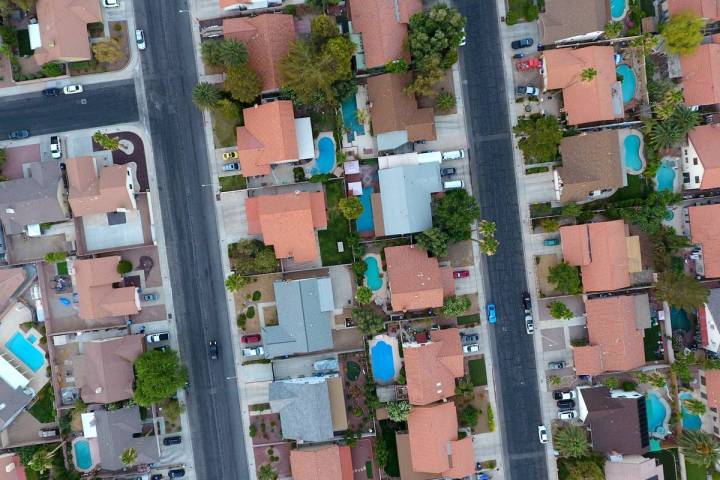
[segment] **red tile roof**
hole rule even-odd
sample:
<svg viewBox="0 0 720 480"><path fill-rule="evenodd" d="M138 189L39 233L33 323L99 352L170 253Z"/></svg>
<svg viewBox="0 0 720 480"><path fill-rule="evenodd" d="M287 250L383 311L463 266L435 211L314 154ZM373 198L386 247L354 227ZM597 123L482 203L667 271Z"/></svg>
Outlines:
<svg viewBox="0 0 720 480"><path fill-rule="evenodd" d="M54 61L65 62L88 60L92 57L87 29L87 24L101 22L103 18L99 2L95 0L38 0L36 6L36 12L41 38L42 46L34 50L34 58L38 65Z"/></svg>
<svg viewBox="0 0 720 480"><path fill-rule="evenodd" d="M292 476L294 480L353 480L353 468L350 447L346 446L333 445L335 444L318 447L304 448L300 450L291 450L290 457Z"/></svg>
<svg viewBox="0 0 720 480"><path fill-rule="evenodd" d="M715 278L720 277L720 242L717 241L720 236L720 204L714 204L712 205L692 206L688 208L690 224L691 241L702 246L704 273L706 278Z"/></svg>
<svg viewBox="0 0 720 480"><path fill-rule="evenodd" d="M139 301L136 287L126 287L114 288L112 284L122 282L122 277L117 271L117 266L121 259L119 255L113 256L80 260L75 260L72 265L75 272L75 284L78 297L80 318L87 320L135 314L139 312Z"/></svg>
<svg viewBox="0 0 720 480"><path fill-rule="evenodd" d="M126 210L135 210L136 206L133 189L128 188L128 181L134 185L132 166L126 165L113 165L101 167L99 173L96 168L96 161L91 155L66 159L69 188L68 200L74 216L80 216Z"/></svg>
<svg viewBox="0 0 720 480"><path fill-rule="evenodd" d="M443 330L433 331L429 343L411 345L405 344L403 349L409 401L415 405L426 405L455 395L455 379L464 376L463 354L458 328L451 328Z"/></svg>
<svg viewBox="0 0 720 480"><path fill-rule="evenodd" d="M705 381L705 385L707 392L707 405L711 408L720 408L720 370L704 370Z"/></svg>
<svg viewBox="0 0 720 480"><path fill-rule="evenodd" d="M268 91L280 88L280 78L278 67L280 60L288 53L291 42L297 38L292 14L262 14L254 17L223 18L223 29L224 37L238 40L246 45L248 52L248 64L258 74L262 81L262 91Z"/></svg>
<svg viewBox="0 0 720 480"><path fill-rule="evenodd" d="M26 480L26 475L25 468L22 463L18 454L10 452L0 455L0 480Z"/></svg>
<svg viewBox="0 0 720 480"><path fill-rule="evenodd" d="M696 152L704 170L700 187L701 189L720 188L720 125L716 124L708 124L695 127L689 134L689 140Z"/></svg>
<svg viewBox="0 0 720 480"><path fill-rule="evenodd" d="M444 298L454 294L454 283L452 279L452 271L448 268L440 268L436 258L429 257L426 250L413 245L409 246L386 247L385 253L391 297L392 308L396 311L403 311L442 307Z"/></svg>
<svg viewBox="0 0 720 480"><path fill-rule="evenodd" d="M715 43L701 45L693 54L680 57L683 79L683 88L686 105L711 105L720 103L720 44Z"/></svg>
<svg viewBox="0 0 720 480"><path fill-rule="evenodd" d="M237 128L237 135L238 153L242 174L247 177L270 174L271 164L282 163L297 160L299 155L296 135L295 120L292 102L284 99L243 109L244 126Z"/></svg>
<svg viewBox="0 0 720 480"><path fill-rule="evenodd" d="M689 11L697 15L711 20L720 19L720 1L716 0L667 0L667 5L670 15L674 15L683 12Z"/></svg>

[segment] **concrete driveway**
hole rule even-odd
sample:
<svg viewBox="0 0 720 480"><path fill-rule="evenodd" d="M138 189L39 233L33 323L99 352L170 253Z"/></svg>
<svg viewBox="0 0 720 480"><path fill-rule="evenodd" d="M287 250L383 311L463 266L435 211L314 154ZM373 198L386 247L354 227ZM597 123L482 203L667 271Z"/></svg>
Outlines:
<svg viewBox="0 0 720 480"><path fill-rule="evenodd" d="M222 210L223 219L225 226L226 239L228 243L234 243L244 238L248 238L247 225L247 219L245 209L245 201L247 198L247 191L233 191L222 193L220 206Z"/></svg>
<svg viewBox="0 0 720 480"><path fill-rule="evenodd" d="M548 172L544 173L526 175L524 180L528 203L534 203L551 202L555 200L555 192L552 172Z"/></svg>

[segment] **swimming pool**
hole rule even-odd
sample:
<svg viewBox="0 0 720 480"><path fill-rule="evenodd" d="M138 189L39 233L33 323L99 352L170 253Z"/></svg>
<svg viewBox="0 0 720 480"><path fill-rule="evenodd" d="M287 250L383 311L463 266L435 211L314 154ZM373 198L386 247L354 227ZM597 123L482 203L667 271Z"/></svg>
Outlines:
<svg viewBox="0 0 720 480"><path fill-rule="evenodd" d="M33 335L31 334L27 336L27 340L31 343L34 344L37 340L37 338Z"/></svg>
<svg viewBox="0 0 720 480"><path fill-rule="evenodd" d="M613 21L617 21L621 19L625 16L626 12L627 4L627 0L609 0L610 2L611 16Z"/></svg>
<svg viewBox="0 0 720 480"><path fill-rule="evenodd" d="M387 382L393 379L395 372L392 348L389 344L382 340L380 340L370 349L371 357L371 362L373 374L376 380L382 382Z"/></svg>
<svg viewBox="0 0 720 480"><path fill-rule="evenodd" d="M619 76L623 76L621 81L623 101L624 103L628 103L635 97L636 83L636 75L630 66L626 64L621 64L616 67L616 72Z"/></svg>
<svg viewBox="0 0 720 480"><path fill-rule="evenodd" d="M667 409L656 392L650 391L646 397L646 406L648 426L648 433L665 433L665 429L664 424L667 413Z"/></svg>
<svg viewBox="0 0 720 480"><path fill-rule="evenodd" d="M335 165L335 145L333 140L329 137L321 137L318 142L319 155L316 161L316 166L313 173L319 173L323 174L331 172Z"/></svg>
<svg viewBox="0 0 720 480"><path fill-rule="evenodd" d="M624 139L625 161L626 166L631 170L638 173L642 168L642 162L640 156L640 147L641 141L639 135L635 134L630 134Z"/></svg>
<svg viewBox="0 0 720 480"><path fill-rule="evenodd" d="M93 464L92 459L89 442L85 439L81 439L76 441L73 445L75 462L78 467L83 470L87 470L91 468Z"/></svg>
<svg viewBox="0 0 720 480"><path fill-rule="evenodd" d="M688 332L691 330L691 323L688 317L687 312L683 309L676 309L675 307L671 307L671 325L673 331L678 330L682 330Z"/></svg>
<svg viewBox="0 0 720 480"><path fill-rule="evenodd" d="M34 372L37 372L43 365L46 357L30 342L19 332L16 332L10 340L5 343L6 348L9 350L29 368Z"/></svg>
<svg viewBox="0 0 720 480"><path fill-rule="evenodd" d="M676 175L672 165L665 161L661 163L656 174L657 187L657 191L661 191L665 190L669 191L673 191L675 176Z"/></svg>
<svg viewBox="0 0 720 480"><path fill-rule="evenodd" d="M374 230L373 215L371 199L373 191L373 187L364 187L363 190L362 196L360 196L360 200L363 206L363 211L360 217L356 220L356 224L358 232L369 232Z"/></svg>
<svg viewBox="0 0 720 480"><path fill-rule="evenodd" d="M344 100L341 107L344 125L349 130L348 135L348 140L353 142L355 134L361 135L365 134L364 126L359 123L357 119L357 110L358 112L355 95L353 95Z"/></svg>
<svg viewBox="0 0 720 480"><path fill-rule="evenodd" d="M378 290L382 287L383 283L382 278L380 278L379 266L376 257L367 257L363 260L367 266L367 269L365 273L365 277L367 285L373 292Z"/></svg>
<svg viewBox="0 0 720 480"><path fill-rule="evenodd" d="M664 220L667 221L671 221L673 220L675 215L672 209L668 209L665 214L664 216Z"/></svg>
<svg viewBox="0 0 720 480"><path fill-rule="evenodd" d="M690 399L694 398L692 394L688 392L685 392L680 394L682 418L683 428L689 430L698 430L701 428L702 422L701 418L697 415L692 414L685 409L684 400Z"/></svg>

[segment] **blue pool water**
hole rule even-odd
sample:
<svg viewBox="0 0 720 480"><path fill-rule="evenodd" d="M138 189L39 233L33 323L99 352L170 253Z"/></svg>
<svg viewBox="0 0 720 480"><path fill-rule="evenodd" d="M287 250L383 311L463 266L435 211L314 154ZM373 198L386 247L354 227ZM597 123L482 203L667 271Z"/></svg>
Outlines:
<svg viewBox="0 0 720 480"><path fill-rule="evenodd" d="M624 139L625 159L625 165L631 170L637 172L641 170L642 166L642 162L639 155L641 139L637 134L630 134Z"/></svg>
<svg viewBox="0 0 720 480"><path fill-rule="evenodd" d="M376 380L383 382L387 382L393 379L395 373L392 347L384 341L380 340L371 348L371 362L373 374Z"/></svg>
<svg viewBox="0 0 720 480"><path fill-rule="evenodd" d="M661 401L657 393L650 391L646 397L646 405L648 424L648 429L649 433L657 432L658 433L664 433L664 423L667 412L665 405Z"/></svg>
<svg viewBox="0 0 720 480"><path fill-rule="evenodd" d="M675 177L675 172L671 165L666 162L662 162L656 174L657 188L658 191L664 191L662 190L672 191L673 189Z"/></svg>
<svg viewBox="0 0 720 480"><path fill-rule="evenodd" d="M33 344L35 343L37 339L34 335L31 334L27 336L27 340L31 343Z"/></svg>
<svg viewBox="0 0 720 480"><path fill-rule="evenodd" d="M92 459L91 455L89 442L85 439L81 439L74 443L73 447L74 449L74 458L76 463L78 467L84 470L90 469L92 466Z"/></svg>
<svg viewBox="0 0 720 480"><path fill-rule="evenodd" d="M671 307L671 325L673 331L678 330L682 330L688 332L691 330L691 323L688 317L687 312L683 309L676 309L675 307Z"/></svg>
<svg viewBox="0 0 720 480"><path fill-rule="evenodd" d="M343 122L345 126L349 131L348 136L348 141L353 141L355 134L361 135L365 134L364 126L357 121L357 105L355 96L353 95L344 100L341 107L343 118Z"/></svg>
<svg viewBox="0 0 720 480"><path fill-rule="evenodd" d="M372 206L371 202L371 198L373 191L372 187L363 187L363 193L360 200L364 208L360 217L356 220L356 224L358 232L368 232L373 231L374 227Z"/></svg>
<svg viewBox="0 0 720 480"><path fill-rule="evenodd" d="M610 0L611 15L612 19L616 21L622 17L625 12L628 0Z"/></svg>
<svg viewBox="0 0 720 480"><path fill-rule="evenodd" d="M693 430L695 431L700 429L702 424L702 420L699 416L689 413L686 409L683 401L689 399L693 398L692 394L688 392L683 392L685 393L680 394L682 418L683 428L687 430Z"/></svg>
<svg viewBox="0 0 720 480"><path fill-rule="evenodd" d="M36 372L44 365L44 354L42 353L27 340L21 333L16 332L10 340L5 343L5 346L29 368L34 372Z"/></svg>
<svg viewBox="0 0 720 480"><path fill-rule="evenodd" d="M329 137L322 137L318 142L319 155L316 161L316 166L313 170L323 174L331 172L335 165L336 154L334 141Z"/></svg>
<svg viewBox="0 0 720 480"><path fill-rule="evenodd" d="M367 266L367 269L365 273L365 278L368 286L372 291L376 291L381 288L383 283L380 275L378 263L376 257L367 257L363 260Z"/></svg>
<svg viewBox="0 0 720 480"><path fill-rule="evenodd" d="M629 102L635 97L636 83L636 75L629 65L625 64L621 64L616 67L616 71L618 75L622 76L622 81L621 81L623 101L625 103Z"/></svg>

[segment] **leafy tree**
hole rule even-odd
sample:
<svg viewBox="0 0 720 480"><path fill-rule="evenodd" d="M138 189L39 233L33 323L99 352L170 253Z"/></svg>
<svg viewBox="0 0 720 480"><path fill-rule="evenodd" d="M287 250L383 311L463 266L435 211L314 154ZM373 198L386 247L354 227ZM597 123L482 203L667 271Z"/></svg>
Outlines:
<svg viewBox="0 0 720 480"><path fill-rule="evenodd" d="M364 334L369 335L373 335L382 331L385 327L385 316L379 312L376 308L367 305L353 308L351 316L353 321Z"/></svg>
<svg viewBox="0 0 720 480"><path fill-rule="evenodd" d="M618 379L615 377L608 377L603 381L603 385L607 388L611 390L614 390L618 388L620 383Z"/></svg>
<svg viewBox="0 0 720 480"><path fill-rule="evenodd" d="M558 290L564 293L573 295L582 293L582 282L579 273L579 269L564 261L550 267L549 270L548 281L554 284Z"/></svg>
<svg viewBox="0 0 720 480"><path fill-rule="evenodd" d="M243 64L240 65L228 67L224 84L224 88L229 92L232 98L243 103L252 103L260 94L262 90L262 83L259 77L255 71L247 65Z"/></svg>
<svg viewBox="0 0 720 480"><path fill-rule="evenodd" d="M550 315L555 319L561 319L568 320L574 318L574 313L567 306L567 305L560 301L552 301L548 306L550 311Z"/></svg>
<svg viewBox="0 0 720 480"><path fill-rule="evenodd" d="M67 256L66 252L60 251L56 251L58 252L48 252L44 257L44 261L47 263L57 263L61 262L65 260Z"/></svg>
<svg viewBox="0 0 720 480"><path fill-rule="evenodd" d="M666 191L652 192L647 198L642 205L638 207L631 207L620 209L619 213L623 218L632 223L638 225L642 230L651 235L658 234L662 228L662 223L667 213L667 208L671 205L675 204L680 201L682 197L678 194L664 190Z"/></svg>
<svg viewBox="0 0 720 480"><path fill-rule="evenodd" d="M672 372L684 383L689 384L692 380L692 376L690 372L690 366L694 361L694 354L687 354L687 355L683 352L676 352L675 359L670 368L671 372Z"/></svg>
<svg viewBox="0 0 720 480"><path fill-rule="evenodd" d="M273 468L271 464L262 464L258 470L257 476L258 480L277 480L278 475L274 468Z"/></svg>
<svg viewBox="0 0 720 480"><path fill-rule="evenodd" d="M569 458L580 458L588 456L590 452L588 439L586 430L582 427L577 426L572 424L568 424L557 430L554 436L554 445L562 457Z"/></svg>
<svg viewBox="0 0 720 480"><path fill-rule="evenodd" d="M455 316L459 315L463 313L469 309L471 305L471 301L469 297L465 295L461 296L451 296L444 299L444 303L442 309L443 314L447 316Z"/></svg>
<svg viewBox="0 0 720 480"><path fill-rule="evenodd" d="M214 113L215 113L224 119L237 122L242 118L241 115L240 109L236 103L229 99L223 98L218 102L214 108Z"/></svg>
<svg viewBox="0 0 720 480"><path fill-rule="evenodd" d="M480 216L480 209L475 198L468 194L465 189L455 189L448 192L442 197L435 201L432 208L433 220L433 226L438 228L446 234L450 242L459 242L471 238L471 226Z"/></svg>
<svg viewBox="0 0 720 480"><path fill-rule="evenodd" d="M538 163L554 161L558 155L558 148L563 137L562 128L556 117L549 115L547 116L536 114L526 118L519 118L517 125L512 129L516 136L519 137L518 146L520 148L527 163Z"/></svg>
<svg viewBox="0 0 720 480"><path fill-rule="evenodd" d="M462 398L464 400L472 400L474 397L474 385L469 377L464 377L459 379L455 389L455 395Z"/></svg>
<svg viewBox="0 0 720 480"><path fill-rule="evenodd" d="M690 131L700 123L701 117L699 112L691 109L683 105L678 105L672 113L669 118L670 123L675 126L682 135L683 139L685 138Z"/></svg>
<svg viewBox="0 0 720 480"><path fill-rule="evenodd" d="M236 273L233 273L226 278L225 283L226 288L231 292L235 292L241 289L250 283L250 277L240 275Z"/></svg>
<svg viewBox="0 0 720 480"><path fill-rule="evenodd" d="M485 237L479 240L480 251L486 255L491 256L496 254L499 247L499 242L496 238L492 237Z"/></svg>
<svg viewBox="0 0 720 480"><path fill-rule="evenodd" d="M114 38L107 38L105 40L91 44L92 53L96 60L101 63L115 63L123 59L125 55L123 48L119 41Z"/></svg>
<svg viewBox="0 0 720 480"><path fill-rule="evenodd" d="M343 216L348 220L355 220L359 218L362 214L365 208L359 198L355 196L348 197L341 198L338 203L338 207Z"/></svg>
<svg viewBox="0 0 720 480"><path fill-rule="evenodd" d="M122 453L120 457L121 462L127 467L133 465L137 460L137 456L138 456L137 452L135 448L130 447L130 448L125 449Z"/></svg>
<svg viewBox="0 0 720 480"><path fill-rule="evenodd" d="M220 41L216 51L221 64L227 67L239 67L247 64L248 54L245 44L236 40L227 38Z"/></svg>
<svg viewBox="0 0 720 480"><path fill-rule="evenodd" d="M406 421L411 411L412 407L408 401L392 401L388 402L386 407L388 415L391 420L395 422L401 422Z"/></svg>
<svg viewBox="0 0 720 480"><path fill-rule="evenodd" d="M687 275L681 271L661 272L658 277L658 281L656 285L656 297L662 301L666 301L673 306L690 311L707 302L709 294L709 290L693 277Z"/></svg>
<svg viewBox="0 0 720 480"><path fill-rule="evenodd" d="M682 141L683 137L677 126L668 121L661 122L651 119L646 121L645 126L645 130L647 134L648 142L651 146L657 150L668 149L678 144Z"/></svg>
<svg viewBox="0 0 720 480"><path fill-rule="evenodd" d="M377 436L375 440L375 446L374 451L375 459L379 467L383 469L387 466L390 456L390 452L388 448L387 444L383 436Z"/></svg>
<svg viewBox="0 0 720 480"><path fill-rule="evenodd" d="M619 21L615 22L611 22L606 25L604 31L606 38L610 39L619 38L622 33L623 27L623 23Z"/></svg>
<svg viewBox="0 0 720 480"><path fill-rule="evenodd" d="M454 95L444 90L439 93L435 99L435 108L441 113L448 113L452 111L456 106L456 99Z"/></svg>
<svg viewBox="0 0 720 480"><path fill-rule="evenodd" d="M164 417L174 423L177 422L181 414L185 412L185 406L177 400L170 400L166 405L163 410Z"/></svg>
<svg viewBox="0 0 720 480"><path fill-rule="evenodd" d="M428 57L434 57L440 60L440 68L447 71L458 59L457 50L464 35L464 28L467 20L455 9L442 4L438 4L428 10L414 14L410 19L407 46L414 62L421 65L425 62ZM420 73L424 70L420 68Z"/></svg>
<svg viewBox="0 0 720 480"><path fill-rule="evenodd" d="M221 99L221 95L219 89L213 84L206 82L201 82L193 87L192 96L193 103L199 108L204 110L208 109L212 109L218 106Z"/></svg>
<svg viewBox="0 0 720 480"><path fill-rule="evenodd" d="M119 261L117 266L116 269L119 274L122 275L126 274L132 271L133 267L133 265L131 261L123 259Z"/></svg>
<svg viewBox="0 0 720 480"><path fill-rule="evenodd" d="M687 55L694 53L702 42L703 38L702 30L705 24L703 19L691 12L683 12L672 16L667 24L661 29L661 33L665 40L666 49L670 54Z"/></svg>
<svg viewBox="0 0 720 480"><path fill-rule="evenodd" d="M580 216L583 212L582 208L575 203L569 203L563 207L562 212L562 216L569 216L576 217Z"/></svg>
<svg viewBox="0 0 720 480"><path fill-rule="evenodd" d="M440 60L435 57L431 57L424 62L428 65L423 66L422 69L418 68L411 83L406 86L403 91L406 95L410 95L414 94L426 96L436 96L435 85L444 77L445 72L440 66Z"/></svg>
<svg viewBox="0 0 720 480"><path fill-rule="evenodd" d="M112 137L100 131L96 131L92 137L93 141L106 150L114 151L120 148L120 137Z"/></svg>
<svg viewBox="0 0 720 480"><path fill-rule="evenodd" d="M34 5L36 0L0 0L0 12L7 13L11 13L15 9L17 9L28 12Z"/></svg>
<svg viewBox="0 0 720 480"><path fill-rule="evenodd" d="M557 232L560 227L559 221L554 218L541 219L540 224L541 228L546 232Z"/></svg>
<svg viewBox="0 0 720 480"><path fill-rule="evenodd" d="M449 238L447 234L437 227L433 227L421 233L416 235L415 239L418 245L428 251L432 255L436 257L445 257L448 253Z"/></svg>
<svg viewBox="0 0 720 480"><path fill-rule="evenodd" d="M568 464L568 473L567 480L604 480L605 478L604 472L598 464L592 460L587 458L580 458Z"/></svg>
<svg viewBox="0 0 720 480"><path fill-rule="evenodd" d="M684 94L682 90L678 88L670 88L664 92L660 101L655 104L653 111L659 120L666 120L670 118L677 108L681 106L684 100Z"/></svg>
<svg viewBox="0 0 720 480"><path fill-rule="evenodd" d="M385 66L385 73L396 73L400 74L405 73L409 70L409 66L407 62L403 59L396 59L398 60L389 61Z"/></svg>
<svg viewBox="0 0 720 480"><path fill-rule="evenodd" d="M694 415L701 416L706 413L706 405L700 400L693 398L684 400L684 406L688 412Z"/></svg>
<svg viewBox="0 0 720 480"><path fill-rule="evenodd" d="M598 73L596 69L591 67L590 68L586 68L581 71L580 77L581 81L586 82L590 82L596 77Z"/></svg>
<svg viewBox="0 0 720 480"><path fill-rule="evenodd" d="M478 409L471 404L466 404L465 406L458 410L458 422L461 427L466 427L473 428L476 426L480 412Z"/></svg>
<svg viewBox="0 0 720 480"><path fill-rule="evenodd" d="M370 303L373 294L371 289L366 286L359 286L356 292L355 298L358 305L365 305Z"/></svg>
<svg viewBox="0 0 720 480"><path fill-rule="evenodd" d="M135 360L134 365L136 380L136 386L134 396L135 401L142 406L149 406L154 403L168 399L187 383L187 370L181 363L177 352L173 350L160 351L156 350L151 350L142 354Z"/></svg>
<svg viewBox="0 0 720 480"><path fill-rule="evenodd" d="M712 435L702 431L698 431L684 430L678 442L681 451L684 455L686 460L692 464L699 465L708 470L712 468L720 459L720 444L716 438Z"/></svg>
<svg viewBox="0 0 720 480"><path fill-rule="evenodd" d="M478 226L478 230L481 235L485 237L490 237L494 236L497 228L496 223L485 219L484 219L479 222Z"/></svg>
<svg viewBox="0 0 720 480"><path fill-rule="evenodd" d="M635 376L638 382L652 385L657 388L661 388L665 387L667 383L665 375L659 372L655 371L650 373L640 372L635 372Z"/></svg>
<svg viewBox="0 0 720 480"><path fill-rule="evenodd" d="M313 18L311 22L311 39L315 48L319 49L331 38L339 36L340 32L338 26L333 17L323 14Z"/></svg>
<svg viewBox="0 0 720 480"><path fill-rule="evenodd" d="M201 42L201 56L205 64L212 66L219 66L223 65L222 58L222 46L223 40L217 39L208 39Z"/></svg>
<svg viewBox="0 0 720 480"><path fill-rule="evenodd" d="M51 62L50 63L46 63L42 65L40 72L44 75L48 77L56 77L62 75L64 72L63 66L57 63Z"/></svg>

